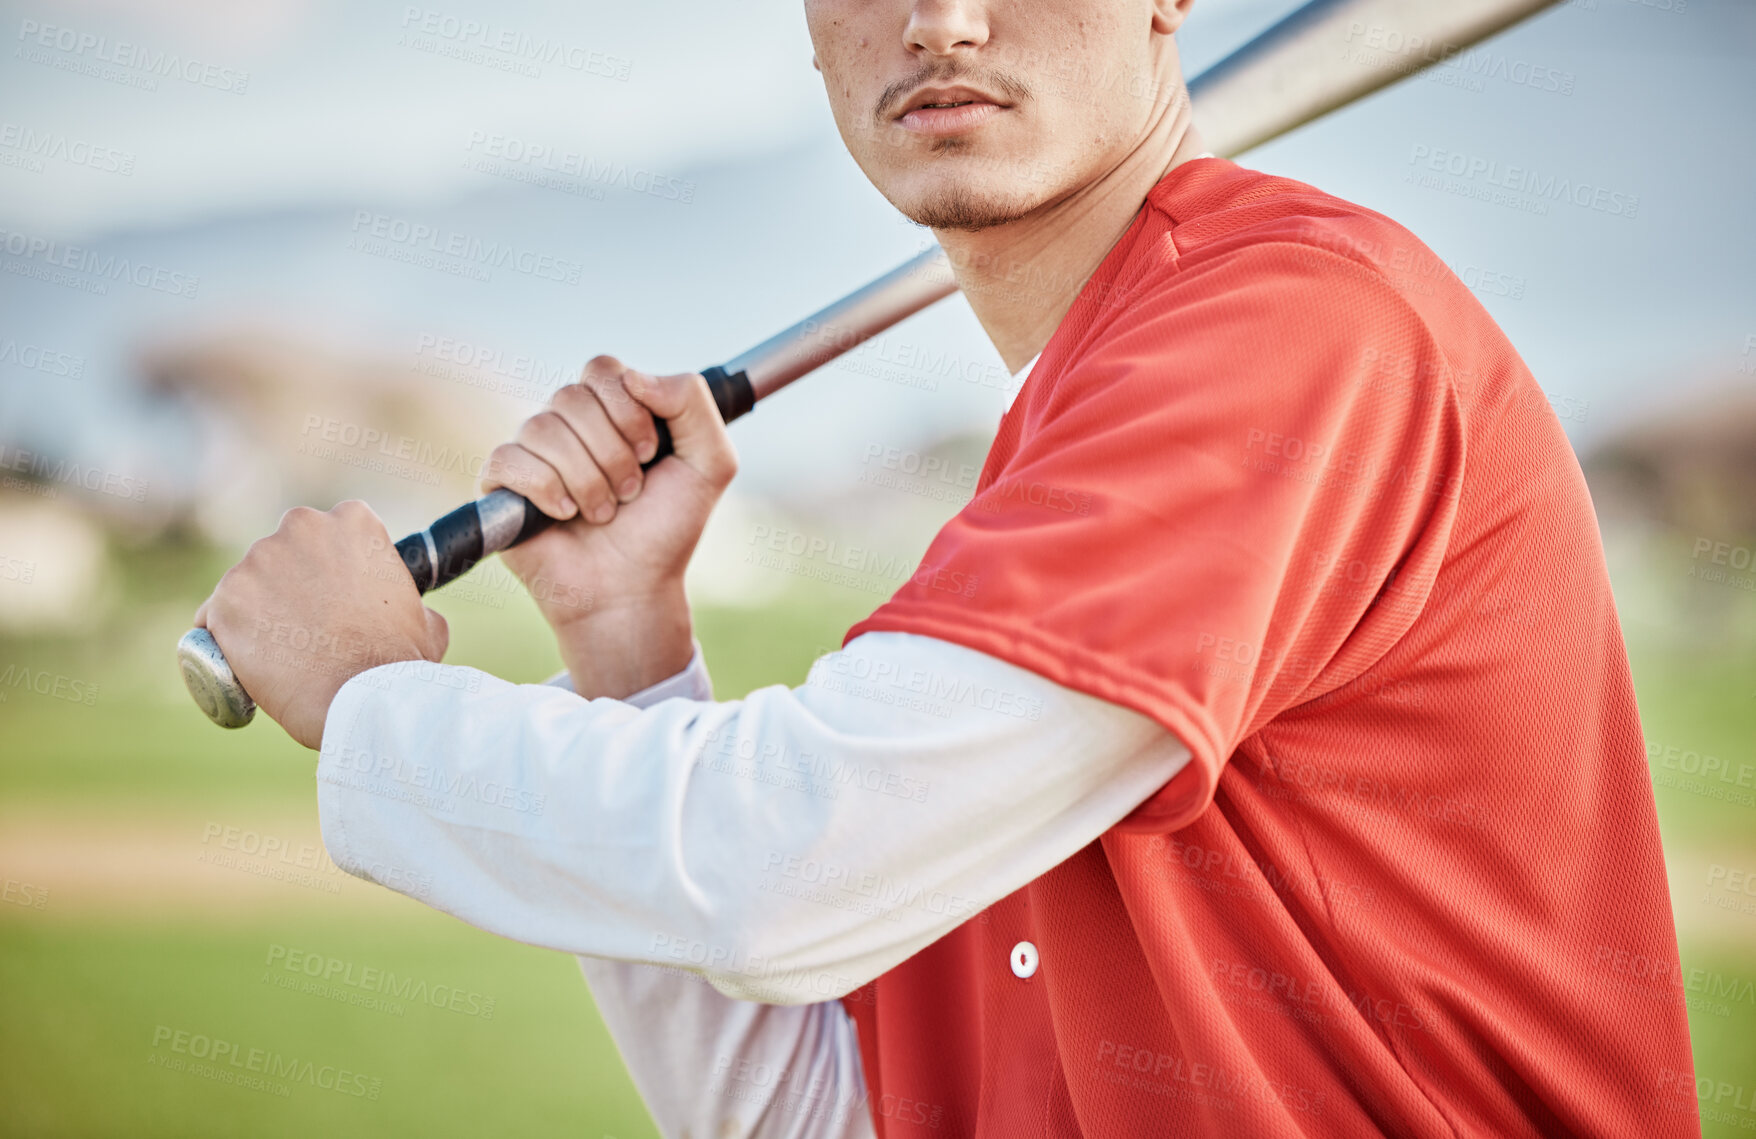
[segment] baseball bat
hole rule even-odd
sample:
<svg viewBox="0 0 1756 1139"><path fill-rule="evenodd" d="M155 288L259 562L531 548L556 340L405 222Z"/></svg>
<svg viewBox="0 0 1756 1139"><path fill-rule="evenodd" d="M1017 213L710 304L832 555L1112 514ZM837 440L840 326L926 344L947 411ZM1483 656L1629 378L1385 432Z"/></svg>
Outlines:
<svg viewBox="0 0 1756 1139"><path fill-rule="evenodd" d="M1203 139L1217 156L1232 157L1465 50L1558 0L1311 0L1187 84ZM958 289L943 253L934 246L896 269L730 361L703 371L723 420L729 423L751 410L758 401ZM395 545L422 594L454 580L483 558L542 532L553 521L516 493L502 488L458 509ZM232 729L250 723L256 708L208 630L196 627L179 639L178 656L185 683L196 702L215 723ZM647 466L670 453L670 434L661 419L658 451Z"/></svg>

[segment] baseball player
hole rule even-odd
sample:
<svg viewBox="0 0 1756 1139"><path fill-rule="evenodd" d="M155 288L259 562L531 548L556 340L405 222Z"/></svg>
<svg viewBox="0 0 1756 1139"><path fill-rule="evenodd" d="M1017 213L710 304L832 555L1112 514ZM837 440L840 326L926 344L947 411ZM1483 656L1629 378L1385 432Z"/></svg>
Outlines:
<svg viewBox="0 0 1756 1139"><path fill-rule="evenodd" d="M911 577L798 686L714 701L682 586L685 564L737 461L701 376L652 376L601 356L495 454L487 486L512 485L562 523L505 555L552 624L568 672L550 685L519 685L441 662L447 632L403 574L369 572L390 538L363 504L293 511L226 576L199 613L262 708L314 749L323 836L336 863L497 934L575 954L637 1086L666 1135L957 1137L1687 1135L1699 1129L1677 950L1636 704L1591 504L1570 446L1531 373L1473 295L1413 235L1385 217L1305 185L1205 155L1183 86L1175 38L1191 0L805 0L817 67L848 151L898 210L935 231L982 326L1019 382L970 502L938 533ZM339 671L252 649L259 621L292 623L350 652ZM656 446L654 416L668 421L675 453L641 474Z"/></svg>

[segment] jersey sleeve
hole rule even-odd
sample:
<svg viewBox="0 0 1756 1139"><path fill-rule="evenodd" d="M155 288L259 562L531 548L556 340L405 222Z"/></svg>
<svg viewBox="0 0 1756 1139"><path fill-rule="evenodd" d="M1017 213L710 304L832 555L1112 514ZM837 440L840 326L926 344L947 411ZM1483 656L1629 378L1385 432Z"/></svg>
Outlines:
<svg viewBox="0 0 1756 1139"><path fill-rule="evenodd" d="M1240 743L1281 712L1358 678L1406 631L1431 589L1456 512L1464 453L1456 387L1430 330L1385 278L1348 258L1309 245L1254 243L1183 264L1136 288L1125 307L1111 289L1099 320L1077 304L1004 424L972 500L937 534L918 570L888 602L849 632L907 631L957 642L1151 717L1184 742L1194 759L1122 823L1124 831L1169 831L1191 822L1211 801L1222 767Z"/></svg>

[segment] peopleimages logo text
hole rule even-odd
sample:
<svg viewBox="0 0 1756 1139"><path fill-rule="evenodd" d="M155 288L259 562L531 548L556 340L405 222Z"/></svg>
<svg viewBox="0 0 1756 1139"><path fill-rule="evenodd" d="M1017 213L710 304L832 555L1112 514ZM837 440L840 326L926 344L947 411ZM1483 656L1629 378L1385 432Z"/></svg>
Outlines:
<svg viewBox="0 0 1756 1139"><path fill-rule="evenodd" d="M1536 205L1561 202L1613 216L1634 218L1638 212L1639 196L1519 165L1502 164L1499 160L1416 143L1412 148L1409 163L1418 169L1449 176L1462 181L1526 196ZM1536 212L1547 212L1545 206Z"/></svg>
<svg viewBox="0 0 1756 1139"><path fill-rule="evenodd" d="M352 229L360 251L378 253L382 250L364 243L373 241L431 257L452 258L463 264L486 270L505 269L544 279L577 286L582 278L583 263L519 248L510 243L493 241L402 218L361 210L354 214Z"/></svg>
<svg viewBox="0 0 1756 1139"><path fill-rule="evenodd" d="M0 229L0 252L32 262L119 283L126 283L187 298L195 298L199 285L199 277L142 261L11 230ZM98 285L96 289L100 291L106 286Z"/></svg>

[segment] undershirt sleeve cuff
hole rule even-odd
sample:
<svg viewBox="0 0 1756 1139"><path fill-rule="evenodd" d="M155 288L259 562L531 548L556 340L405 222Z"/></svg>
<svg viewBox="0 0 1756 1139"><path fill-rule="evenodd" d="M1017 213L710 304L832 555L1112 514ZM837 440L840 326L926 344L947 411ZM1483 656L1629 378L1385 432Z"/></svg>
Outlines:
<svg viewBox="0 0 1756 1139"><path fill-rule="evenodd" d="M636 693L624 698L624 702L643 708L667 699L678 698L707 702L713 701L712 687L700 643L694 640L692 658L683 670ZM565 670L543 682L547 685L574 692L570 676Z"/></svg>

